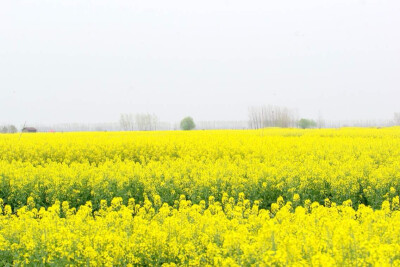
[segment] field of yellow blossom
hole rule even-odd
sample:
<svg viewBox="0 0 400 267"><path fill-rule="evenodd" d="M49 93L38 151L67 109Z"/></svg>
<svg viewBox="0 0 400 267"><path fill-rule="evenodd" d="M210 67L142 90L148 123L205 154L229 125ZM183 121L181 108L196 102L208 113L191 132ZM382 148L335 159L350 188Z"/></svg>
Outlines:
<svg viewBox="0 0 400 267"><path fill-rule="evenodd" d="M0 265L119 266L294 266L400 266L400 127L378 129L364 128L320 129L311 130L289 129L190 131L64 133L14 134L0 135Z"/></svg>

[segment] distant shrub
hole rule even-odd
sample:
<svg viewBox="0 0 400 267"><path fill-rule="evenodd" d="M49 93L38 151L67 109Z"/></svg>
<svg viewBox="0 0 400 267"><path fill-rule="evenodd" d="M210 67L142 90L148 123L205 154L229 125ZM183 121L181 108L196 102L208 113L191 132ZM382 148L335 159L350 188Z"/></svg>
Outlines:
<svg viewBox="0 0 400 267"><path fill-rule="evenodd" d="M313 120L305 119L303 118L299 120L298 125L300 128L304 129L309 128L313 128L317 126L317 123Z"/></svg>
<svg viewBox="0 0 400 267"><path fill-rule="evenodd" d="M195 124L193 120L194 119L190 117L186 117L183 119L182 120L180 124L180 128L183 130L191 130L195 128Z"/></svg>

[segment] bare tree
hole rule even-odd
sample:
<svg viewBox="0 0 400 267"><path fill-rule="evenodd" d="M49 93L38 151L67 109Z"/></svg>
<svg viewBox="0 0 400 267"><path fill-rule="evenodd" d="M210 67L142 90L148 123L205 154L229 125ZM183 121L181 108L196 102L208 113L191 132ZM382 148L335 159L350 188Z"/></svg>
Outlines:
<svg viewBox="0 0 400 267"><path fill-rule="evenodd" d="M152 130L157 130L159 128L160 122L158 117L154 114L151 115L151 120Z"/></svg>
<svg viewBox="0 0 400 267"><path fill-rule="evenodd" d="M324 128L325 126L325 120L324 120L322 115L321 112L318 112L317 127L320 128Z"/></svg>
<svg viewBox="0 0 400 267"><path fill-rule="evenodd" d="M258 129L263 127L262 122L262 109L261 109L258 107L250 107L248 113L249 111L249 127L254 129Z"/></svg>
<svg viewBox="0 0 400 267"><path fill-rule="evenodd" d="M281 127L285 128L290 127L294 127L296 122L296 111L283 107L268 105L269 106L253 107L249 107L249 127L252 128L257 129L265 127Z"/></svg>
<svg viewBox="0 0 400 267"><path fill-rule="evenodd" d="M13 125L3 125L2 127L1 125L1 129L0 132L3 133L15 133L17 132L17 128Z"/></svg>
<svg viewBox="0 0 400 267"><path fill-rule="evenodd" d="M145 131L153 130L157 130L159 124L159 120L157 116L154 114L144 113L142 114L136 114L135 119L135 123L138 129L138 130Z"/></svg>
<svg viewBox="0 0 400 267"><path fill-rule="evenodd" d="M8 128L8 132L11 133L16 133L18 131L16 127L14 126L16 125L9 125Z"/></svg>
<svg viewBox="0 0 400 267"><path fill-rule="evenodd" d="M139 130L143 131L148 130L148 116L145 114L136 114L135 117L135 123L138 129Z"/></svg>
<svg viewBox="0 0 400 267"><path fill-rule="evenodd" d="M130 131L134 130L134 118L132 114L121 114L120 119L120 123L121 129L126 131Z"/></svg>
<svg viewBox="0 0 400 267"><path fill-rule="evenodd" d="M400 112L396 112L395 114L394 112L394 125L399 126L400 126Z"/></svg>
<svg viewBox="0 0 400 267"><path fill-rule="evenodd" d="M137 130L144 131L157 130L160 124L158 117L154 114L144 113L140 113L138 114L121 114L120 119L120 125L121 129L128 131Z"/></svg>

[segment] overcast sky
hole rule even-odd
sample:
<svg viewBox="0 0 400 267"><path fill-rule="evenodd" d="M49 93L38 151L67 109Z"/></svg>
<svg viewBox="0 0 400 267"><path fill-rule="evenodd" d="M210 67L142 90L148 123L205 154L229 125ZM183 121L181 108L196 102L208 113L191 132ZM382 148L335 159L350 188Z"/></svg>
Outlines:
<svg viewBox="0 0 400 267"><path fill-rule="evenodd" d="M105 122L118 121L121 113L154 113L163 121L174 122L189 114L197 120L247 120L249 106L270 104L297 109L300 117L317 118L319 114L327 120L378 119L392 119L394 111L400 111L400 0L273 0L222 0L182 1L172 0L95 0L91 1L79 0L5 0L0 2L0 123L24 123Z"/></svg>

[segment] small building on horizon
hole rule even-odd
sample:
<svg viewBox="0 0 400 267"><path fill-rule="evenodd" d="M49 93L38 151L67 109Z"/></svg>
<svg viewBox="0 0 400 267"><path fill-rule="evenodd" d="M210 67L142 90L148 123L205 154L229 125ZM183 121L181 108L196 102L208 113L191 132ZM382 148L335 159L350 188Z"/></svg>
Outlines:
<svg viewBox="0 0 400 267"><path fill-rule="evenodd" d="M33 127L24 127L22 130L23 133L36 133L37 131L37 129Z"/></svg>

